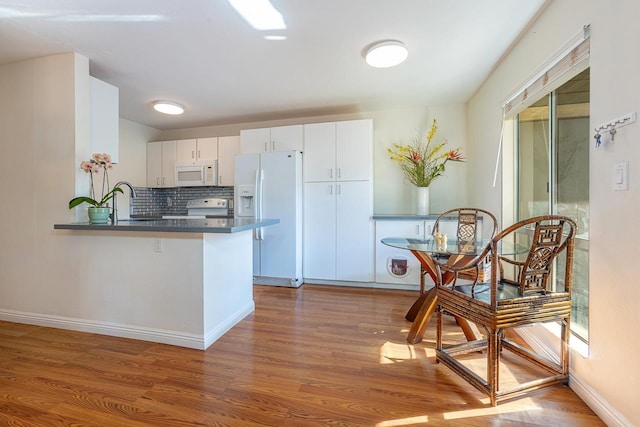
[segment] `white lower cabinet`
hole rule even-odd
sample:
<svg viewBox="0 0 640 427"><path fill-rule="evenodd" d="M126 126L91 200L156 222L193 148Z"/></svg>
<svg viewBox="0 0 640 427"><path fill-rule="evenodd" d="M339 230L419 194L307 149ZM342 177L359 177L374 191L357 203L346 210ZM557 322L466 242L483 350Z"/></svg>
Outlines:
<svg viewBox="0 0 640 427"><path fill-rule="evenodd" d="M372 240L373 224L371 219L372 209L370 181L347 181L343 182L324 182L304 183L304 242L303 271L305 279L371 282L373 274L373 245Z"/></svg>
<svg viewBox="0 0 640 427"><path fill-rule="evenodd" d="M426 223L421 220L379 220L375 222L375 242L376 247L375 266L375 282L380 284L419 285L420 281L420 264L416 257L408 250L399 249L388 246L381 242L382 238L397 237L404 237L422 239L425 237L425 227L429 235L431 231L430 223Z"/></svg>

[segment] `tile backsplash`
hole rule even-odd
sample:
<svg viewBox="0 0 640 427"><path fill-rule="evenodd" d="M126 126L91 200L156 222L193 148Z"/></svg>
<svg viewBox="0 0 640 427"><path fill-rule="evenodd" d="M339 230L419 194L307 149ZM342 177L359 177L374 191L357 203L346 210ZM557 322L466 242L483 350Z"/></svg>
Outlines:
<svg viewBox="0 0 640 427"><path fill-rule="evenodd" d="M131 214L148 216L159 215L186 215L187 211L186 204L188 200L199 198L211 197L229 199L230 214L233 215L233 209L234 187L185 187L163 188L155 188L135 187L137 197L131 200Z"/></svg>

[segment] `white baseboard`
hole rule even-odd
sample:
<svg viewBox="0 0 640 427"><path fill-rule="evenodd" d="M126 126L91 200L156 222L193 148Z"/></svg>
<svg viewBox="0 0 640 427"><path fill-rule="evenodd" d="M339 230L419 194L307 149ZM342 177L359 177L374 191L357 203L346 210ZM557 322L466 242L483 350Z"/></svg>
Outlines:
<svg viewBox="0 0 640 427"><path fill-rule="evenodd" d="M260 276L254 276L253 283L259 285L277 286L288 287L294 287L296 288L302 285L303 281L297 278L294 279L290 278L283 278Z"/></svg>
<svg viewBox="0 0 640 427"><path fill-rule="evenodd" d="M167 344L196 349L203 350L231 327L223 331L212 331L205 341L204 337L188 333L107 322L102 322L83 319L8 310L0 310L0 320L19 323L99 334L120 337Z"/></svg>
<svg viewBox="0 0 640 427"><path fill-rule="evenodd" d="M252 299L249 304L229 318L223 323L219 325L215 328L209 331L205 334L204 345L204 349L206 349L221 337L232 328L255 310L255 304Z"/></svg>
<svg viewBox="0 0 640 427"><path fill-rule="evenodd" d="M344 281L317 279L304 279L304 283L334 286L355 287L380 289L401 290L412 290L419 291L419 285L407 284L384 283L380 282L366 282Z"/></svg>
<svg viewBox="0 0 640 427"><path fill-rule="evenodd" d="M584 382L581 379L570 367L569 386L596 414L609 426L632 427L631 423L592 388ZM559 364L559 357L558 350L554 350L543 343L533 331L533 328L518 328L517 332L530 347L536 352L545 356Z"/></svg>

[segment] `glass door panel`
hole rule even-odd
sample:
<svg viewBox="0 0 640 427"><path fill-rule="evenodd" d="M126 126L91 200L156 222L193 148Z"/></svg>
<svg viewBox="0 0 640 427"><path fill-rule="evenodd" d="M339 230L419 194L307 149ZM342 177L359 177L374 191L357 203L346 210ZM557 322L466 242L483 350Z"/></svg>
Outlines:
<svg viewBox="0 0 640 427"><path fill-rule="evenodd" d="M518 117L518 205L517 214L520 219L528 218L534 216L548 214L550 210L550 201L548 187L550 167L549 119L550 111L548 98L546 96L520 113Z"/></svg>
<svg viewBox="0 0 640 427"><path fill-rule="evenodd" d="M589 115L590 105L589 68L563 85L555 91L556 116L555 121L556 134L554 180L553 192L555 213L567 216L575 220L578 227L574 255L572 313L572 330L580 337L586 341L588 336L589 244L589 146L590 138ZM558 286L564 285L557 282Z"/></svg>

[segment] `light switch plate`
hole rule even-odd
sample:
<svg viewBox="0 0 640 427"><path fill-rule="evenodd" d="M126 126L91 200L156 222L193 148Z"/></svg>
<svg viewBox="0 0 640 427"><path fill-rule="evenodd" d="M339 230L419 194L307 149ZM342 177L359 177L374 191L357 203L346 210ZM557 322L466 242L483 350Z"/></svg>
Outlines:
<svg viewBox="0 0 640 427"><path fill-rule="evenodd" d="M613 171L613 189L617 191L625 191L629 189L628 168L628 161L618 163L614 164Z"/></svg>

